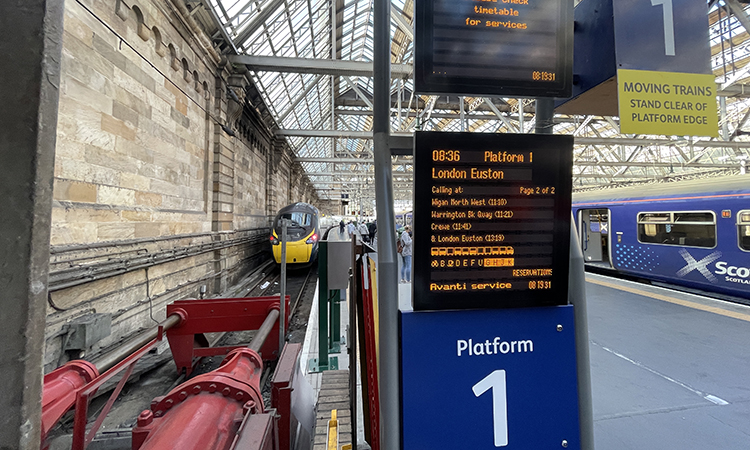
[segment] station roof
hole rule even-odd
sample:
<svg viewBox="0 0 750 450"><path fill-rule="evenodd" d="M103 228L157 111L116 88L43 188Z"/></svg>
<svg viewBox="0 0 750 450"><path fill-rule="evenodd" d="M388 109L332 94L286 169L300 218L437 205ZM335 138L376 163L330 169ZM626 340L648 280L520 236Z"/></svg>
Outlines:
<svg viewBox="0 0 750 450"><path fill-rule="evenodd" d="M236 65L246 64L274 122L271 126L288 139L306 173L323 198L338 198L341 192L366 201L366 210L374 200L371 128L372 122L373 0L209 0L202 2L186 0L218 47ZM750 116L750 86L743 85L750 77L749 21L745 5L735 0L708 0L711 63L719 88L722 138L715 139L669 136L621 135L617 116L555 115L555 134L572 134L576 137L574 183L577 189L620 186L635 183L737 174L747 158L750 142L744 130ZM412 82L414 0L392 0L391 57L393 72L391 90L395 106L391 115L392 134L409 136L419 124L424 130L490 132L531 132L535 124L535 101L528 99L414 95ZM411 198L411 156L395 156L393 170L397 205L408 206ZM466 120L460 119L462 106Z"/></svg>

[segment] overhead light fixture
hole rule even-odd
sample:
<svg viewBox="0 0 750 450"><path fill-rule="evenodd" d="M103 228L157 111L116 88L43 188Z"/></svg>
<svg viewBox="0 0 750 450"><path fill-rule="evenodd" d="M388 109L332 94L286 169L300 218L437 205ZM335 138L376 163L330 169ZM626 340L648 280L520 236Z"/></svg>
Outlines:
<svg viewBox="0 0 750 450"><path fill-rule="evenodd" d="M227 91L228 97L235 101L236 103L240 104L242 103L236 93L231 89L227 89Z"/></svg>
<svg viewBox="0 0 750 450"><path fill-rule="evenodd" d="M219 124L224 132L231 137L235 137L236 135L234 131L228 126L224 124L219 123Z"/></svg>

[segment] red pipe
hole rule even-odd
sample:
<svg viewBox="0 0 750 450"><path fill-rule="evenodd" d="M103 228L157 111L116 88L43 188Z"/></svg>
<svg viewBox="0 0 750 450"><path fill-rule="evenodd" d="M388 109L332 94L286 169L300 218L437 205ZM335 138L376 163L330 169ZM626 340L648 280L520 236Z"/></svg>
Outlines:
<svg viewBox="0 0 750 450"><path fill-rule="evenodd" d="M44 384L42 404L42 442L49 432L62 417L75 403L78 390L99 376L99 372L93 363L81 360L76 360L68 363L44 376Z"/></svg>
<svg viewBox="0 0 750 450"><path fill-rule="evenodd" d="M229 450L245 414L263 412L263 400L261 396L260 383L263 365L262 359L255 351L248 348L240 348L231 352L217 370L194 378L171 391L167 396L155 399L152 403L151 410L143 411L138 419L138 423L132 432L132 450L206 450Z"/></svg>
<svg viewBox="0 0 750 450"><path fill-rule="evenodd" d="M153 423L153 416L150 409L141 414L138 419L138 425L133 431L133 448L142 450L153 449L165 450L170 449L223 449L233 440L243 416L243 405L237 402L225 399L222 395L203 394L195 397L196 401L180 403L162 419L157 421L152 433L148 433L146 438L140 445L136 441L136 434L143 430L149 424Z"/></svg>
<svg viewBox="0 0 750 450"><path fill-rule="evenodd" d="M93 362L82 360L74 360L44 376L42 408L42 428L41 439L44 444L49 431L53 428L66 412L76 404L76 397L80 389L120 362L139 350L161 335L165 330L182 325L188 319L184 311L176 311L157 326L131 339L112 352L106 354Z"/></svg>

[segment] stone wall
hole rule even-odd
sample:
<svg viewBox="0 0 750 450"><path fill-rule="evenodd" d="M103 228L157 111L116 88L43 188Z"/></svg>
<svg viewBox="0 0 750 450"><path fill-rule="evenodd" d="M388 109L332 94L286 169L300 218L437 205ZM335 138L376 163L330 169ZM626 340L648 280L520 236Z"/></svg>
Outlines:
<svg viewBox="0 0 750 450"><path fill-rule="evenodd" d="M275 211L295 197L316 202L314 191L306 180L289 184L293 155L284 141L273 138L272 126L244 103L244 89L254 89L245 74L233 74L180 8L179 0L85 0L66 2L51 241L50 290L46 337L45 369L50 370L74 355L61 353L69 320L91 312L112 314L113 334L88 351L90 355L163 318L166 303L179 298L197 297L201 286L207 286L209 295L220 293L267 257L268 226ZM227 123L234 131L234 138L221 129ZM228 89L239 95L239 104L228 95Z"/></svg>
<svg viewBox="0 0 750 450"><path fill-rule="evenodd" d="M213 130L206 113L214 83L215 67L209 57L182 39L184 30L175 29L164 11L165 5L150 4L129 8L121 1L85 0L84 6L74 1L66 3L55 185L55 207L51 241L53 246L211 231L206 192L206 169L212 155L205 151Z"/></svg>

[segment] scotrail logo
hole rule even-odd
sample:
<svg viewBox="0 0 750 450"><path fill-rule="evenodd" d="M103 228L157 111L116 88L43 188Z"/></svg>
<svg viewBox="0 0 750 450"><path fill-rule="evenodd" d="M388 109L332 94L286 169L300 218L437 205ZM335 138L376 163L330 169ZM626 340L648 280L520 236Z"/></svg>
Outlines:
<svg viewBox="0 0 750 450"><path fill-rule="evenodd" d="M681 249L679 252L687 264L687 265L678 271L677 274L679 277L683 277L696 270L700 272L708 281L715 283L718 281L714 274L709 270L707 266L722 257L722 253L718 251L714 252L702 259L698 261L685 249Z"/></svg>

